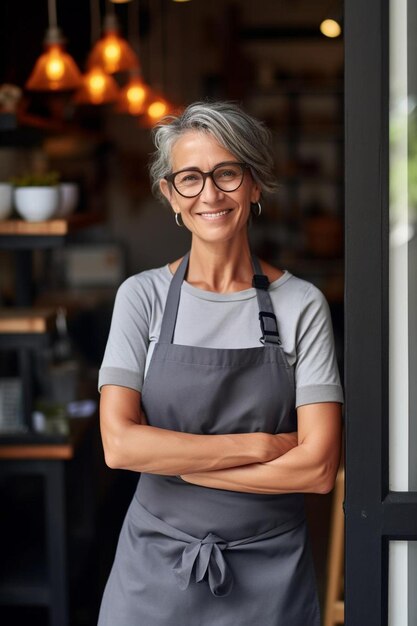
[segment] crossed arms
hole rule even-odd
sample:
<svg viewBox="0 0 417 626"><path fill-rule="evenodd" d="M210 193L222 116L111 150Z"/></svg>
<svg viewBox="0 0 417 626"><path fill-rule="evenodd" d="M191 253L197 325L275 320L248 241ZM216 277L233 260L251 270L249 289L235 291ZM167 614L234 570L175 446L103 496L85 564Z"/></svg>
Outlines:
<svg viewBox="0 0 417 626"><path fill-rule="evenodd" d="M341 405L335 401L304 405L297 409L298 433L273 435L266 433L251 433L204 435L185 433L149 426L140 405L140 393L129 388L113 385L104 385L101 390L100 409L100 424L106 463L109 467L165 475L180 475L184 481L207 487L251 493L281 493L304 492L327 493L332 489L339 464L341 440Z"/></svg>

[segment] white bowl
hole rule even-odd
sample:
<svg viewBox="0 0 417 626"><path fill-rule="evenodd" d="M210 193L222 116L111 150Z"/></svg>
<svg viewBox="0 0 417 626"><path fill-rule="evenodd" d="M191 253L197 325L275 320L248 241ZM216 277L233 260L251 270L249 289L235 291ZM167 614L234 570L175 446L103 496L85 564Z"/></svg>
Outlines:
<svg viewBox="0 0 417 626"><path fill-rule="evenodd" d="M14 201L17 212L26 220L32 222L47 220L56 214L59 204L59 189L57 185L52 187L21 187L15 189L14 197Z"/></svg>
<svg viewBox="0 0 417 626"><path fill-rule="evenodd" d="M13 188L11 184L5 183L0 183L0 219L5 219L11 214L13 206L12 201L12 194Z"/></svg>
<svg viewBox="0 0 417 626"><path fill-rule="evenodd" d="M58 217L63 217L71 214L75 209L78 203L79 195L79 188L77 183L69 182L59 183L60 199L57 214Z"/></svg>

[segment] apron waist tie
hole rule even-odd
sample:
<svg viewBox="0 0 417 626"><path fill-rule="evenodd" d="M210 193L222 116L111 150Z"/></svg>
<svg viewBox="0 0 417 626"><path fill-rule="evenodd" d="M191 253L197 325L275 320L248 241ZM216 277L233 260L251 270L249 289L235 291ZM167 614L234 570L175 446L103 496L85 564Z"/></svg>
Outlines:
<svg viewBox="0 0 417 626"><path fill-rule="evenodd" d="M181 590L186 590L190 583L193 571L195 571L195 581L198 583L203 581L206 575L209 586L211 591L214 596L225 596L229 594L233 585L233 578L222 553L229 546L224 540L214 534L209 533L204 539L190 543L185 547L173 568L176 577Z"/></svg>
<svg viewBox="0 0 417 626"><path fill-rule="evenodd" d="M264 532L233 541L227 541L215 534L209 533L201 540L168 524L145 509L138 499L133 498L134 513L154 531L186 544L179 557L173 566L173 571L181 590L187 589L190 584L194 572L194 581L200 583L206 578L213 596L227 596L233 588L233 576L223 554L224 550L231 550L247 544L251 544L277 536L294 528L304 521L304 514L296 514L293 518L278 526Z"/></svg>

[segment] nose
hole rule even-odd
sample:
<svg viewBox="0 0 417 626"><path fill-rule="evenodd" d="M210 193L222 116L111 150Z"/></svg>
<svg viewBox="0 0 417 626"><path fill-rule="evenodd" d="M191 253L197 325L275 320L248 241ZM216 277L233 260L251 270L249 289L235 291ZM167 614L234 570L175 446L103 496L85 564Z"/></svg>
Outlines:
<svg viewBox="0 0 417 626"><path fill-rule="evenodd" d="M218 201L219 197L224 195L222 191L215 185L213 179L208 175L205 180L205 184L200 196L203 202L210 203L216 201Z"/></svg>

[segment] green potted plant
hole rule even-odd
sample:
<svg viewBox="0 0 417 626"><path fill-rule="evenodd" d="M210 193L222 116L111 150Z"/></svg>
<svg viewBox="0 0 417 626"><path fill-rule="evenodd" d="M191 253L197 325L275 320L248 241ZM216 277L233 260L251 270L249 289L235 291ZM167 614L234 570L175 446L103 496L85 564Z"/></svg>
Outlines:
<svg viewBox="0 0 417 626"><path fill-rule="evenodd" d="M7 219L12 211L12 195L13 189L11 184L4 182L0 182L0 220Z"/></svg>
<svg viewBox="0 0 417 626"><path fill-rule="evenodd" d="M12 178L11 182L14 186L14 205L19 215L28 221L41 221L49 219L58 211L60 198L58 185L60 176L55 170L42 173L30 173L20 176Z"/></svg>

